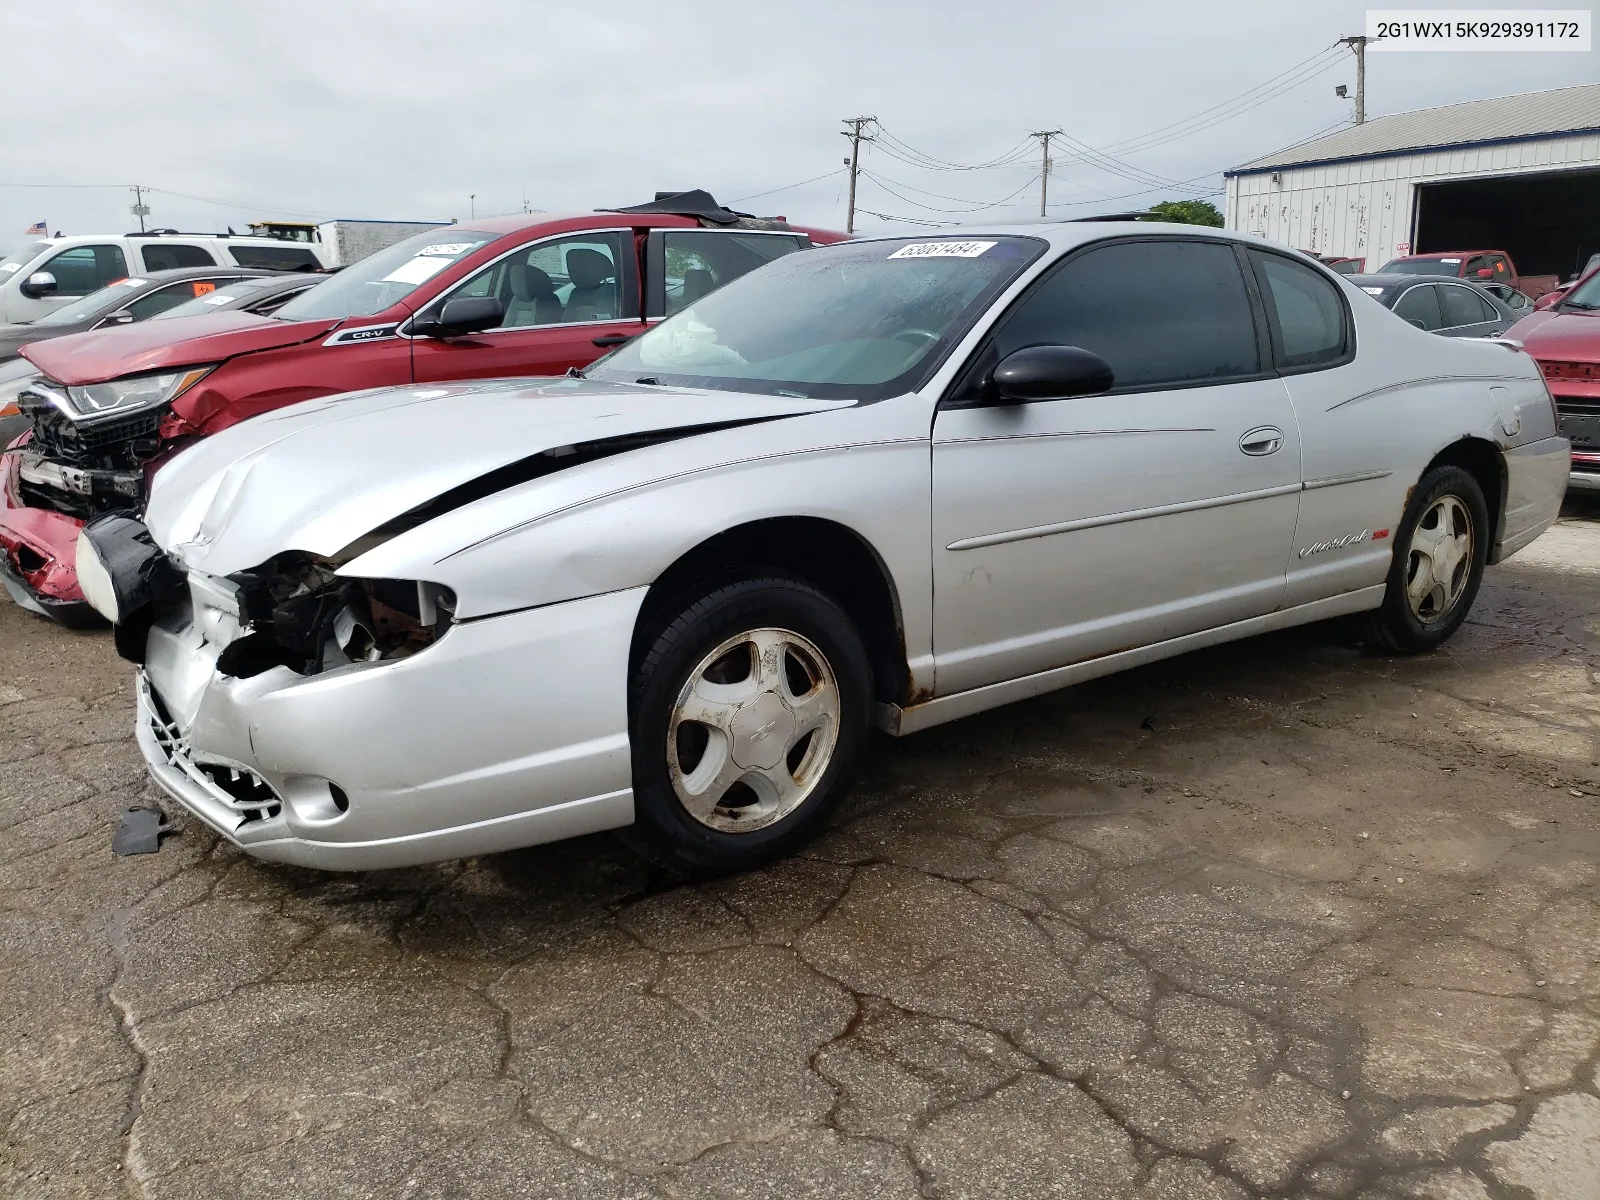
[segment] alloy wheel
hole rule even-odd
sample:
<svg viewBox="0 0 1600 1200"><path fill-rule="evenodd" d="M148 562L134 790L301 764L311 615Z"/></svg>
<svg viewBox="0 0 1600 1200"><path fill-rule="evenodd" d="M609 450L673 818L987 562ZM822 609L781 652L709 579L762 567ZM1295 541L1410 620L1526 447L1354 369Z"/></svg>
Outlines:
<svg viewBox="0 0 1600 1200"><path fill-rule="evenodd" d="M1437 498L1422 516L1412 534L1408 553L1406 589L1412 613L1424 625L1436 624L1449 616L1464 593L1472 573L1474 549L1474 529L1470 513L1465 503L1452 493Z"/></svg>
<svg viewBox="0 0 1600 1200"><path fill-rule="evenodd" d="M685 811L701 824L723 833L751 832L778 822L801 806L825 776L838 742L842 695L833 668L814 643L793 631L769 627L740 632L709 651L691 670L672 709L667 734L666 754L672 786Z"/></svg>

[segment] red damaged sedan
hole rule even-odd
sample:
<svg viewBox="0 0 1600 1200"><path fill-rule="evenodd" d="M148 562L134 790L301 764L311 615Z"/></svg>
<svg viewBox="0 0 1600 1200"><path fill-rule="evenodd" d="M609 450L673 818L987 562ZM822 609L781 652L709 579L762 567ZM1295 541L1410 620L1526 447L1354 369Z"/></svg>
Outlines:
<svg viewBox="0 0 1600 1200"><path fill-rule="evenodd" d="M583 365L729 280L783 255L845 236L731 212L702 191L667 195L637 207L566 216L536 215L478 220L417 235L352 266L266 316L225 312L91 332L28 345L21 352L44 373L17 400L31 427L0 456L0 581L21 606L69 625L98 622L79 590L74 555L79 528L99 513L141 506L152 472L184 445L266 411L320 396L377 387L481 377L555 375Z"/></svg>
<svg viewBox="0 0 1600 1200"><path fill-rule="evenodd" d="M1527 315L1502 336L1520 341L1540 365L1558 410L1560 432L1572 442L1572 467L1568 488L1575 490L1600 491L1600 270L1593 271L1556 305Z"/></svg>

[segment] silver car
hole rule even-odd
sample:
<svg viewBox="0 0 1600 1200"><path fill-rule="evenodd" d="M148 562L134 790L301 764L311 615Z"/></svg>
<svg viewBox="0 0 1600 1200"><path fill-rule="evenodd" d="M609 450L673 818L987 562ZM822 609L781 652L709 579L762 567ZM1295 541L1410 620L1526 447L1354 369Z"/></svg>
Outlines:
<svg viewBox="0 0 1600 1200"><path fill-rule="evenodd" d="M242 423L181 453L156 475L145 520L105 516L85 530L77 564L86 594L116 624L119 648L138 663L138 738L156 781L193 814L254 856L332 869L388 867L495 851L616 828L654 859L692 873L743 869L794 849L822 826L876 727L898 736L1173 654L1323 618L1359 613L1372 643L1400 654L1436 648L1464 621L1486 567L1533 541L1557 516L1570 460L1537 365L1513 345L1439 338L1412 327L1327 269L1256 239L1186 226L1056 222L847 243L781 259L696 302L577 377L386 389L311 401Z"/></svg>

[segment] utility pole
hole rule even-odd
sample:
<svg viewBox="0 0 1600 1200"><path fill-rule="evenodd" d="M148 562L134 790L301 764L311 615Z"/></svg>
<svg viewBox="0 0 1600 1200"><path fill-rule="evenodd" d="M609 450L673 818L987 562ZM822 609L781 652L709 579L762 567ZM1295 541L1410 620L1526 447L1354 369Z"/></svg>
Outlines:
<svg viewBox="0 0 1600 1200"><path fill-rule="evenodd" d="M1364 52L1369 39L1365 36L1354 36L1340 39L1340 42L1350 47L1355 54L1357 70L1355 98L1355 122L1358 125L1365 122L1365 87Z"/></svg>
<svg viewBox="0 0 1600 1200"><path fill-rule="evenodd" d="M851 154L843 161L849 169L849 195L847 217L847 235L853 235L860 156L860 146L863 141L870 142L874 139L865 132L867 127L877 122L874 116L862 116L842 121L848 128L840 132L851 141Z"/></svg>
<svg viewBox="0 0 1600 1200"><path fill-rule="evenodd" d="M142 193L145 189L138 185L133 185L131 189L135 195L135 203L129 211L138 218L140 233L146 230L145 219L150 213L150 208L142 202Z"/></svg>
<svg viewBox="0 0 1600 1200"><path fill-rule="evenodd" d="M1040 139L1042 151L1041 185L1040 202L1040 218L1047 216L1047 189L1048 179L1052 164L1049 151L1050 138L1063 135L1063 130L1057 129L1044 131L1033 131L1030 136Z"/></svg>
<svg viewBox="0 0 1600 1200"><path fill-rule="evenodd" d="M475 219L475 193L473 194L469 194L469 219Z"/></svg>

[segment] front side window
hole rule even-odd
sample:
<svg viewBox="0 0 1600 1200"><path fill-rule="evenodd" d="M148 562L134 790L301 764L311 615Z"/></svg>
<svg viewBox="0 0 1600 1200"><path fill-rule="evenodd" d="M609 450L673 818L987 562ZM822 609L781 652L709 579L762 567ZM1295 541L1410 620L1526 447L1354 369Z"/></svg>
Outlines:
<svg viewBox="0 0 1600 1200"><path fill-rule="evenodd" d="M1277 366L1282 370L1304 369L1332 365L1346 357L1349 337L1344 304L1334 284L1312 268L1277 255L1251 250L1249 255L1254 264L1272 335Z"/></svg>
<svg viewBox="0 0 1600 1200"><path fill-rule="evenodd" d="M630 276L623 254L632 252L632 235L613 232L579 234L545 241L507 255L462 283L448 298L496 297L506 313L498 329L513 329L622 319L637 316L637 304L629 304L625 289Z"/></svg>
<svg viewBox="0 0 1600 1200"><path fill-rule="evenodd" d="M141 252L145 270L154 271L198 267L216 266L213 256L204 248L192 245L168 243L142 245Z"/></svg>
<svg viewBox="0 0 1600 1200"><path fill-rule="evenodd" d="M95 316L118 308L129 294L144 286L147 281L137 278L125 278L91 293L40 318L34 323L41 326L55 326L76 324L89 320Z"/></svg>
<svg viewBox="0 0 1600 1200"><path fill-rule="evenodd" d="M585 374L610 381L656 383L768 394L872 401L919 387L995 298L1046 249L1046 243L1029 237L995 236L976 239L899 239L843 243L777 259L694 302L590 368Z"/></svg>
<svg viewBox="0 0 1600 1200"><path fill-rule="evenodd" d="M809 246L809 239L804 235L689 229L656 231L655 237L660 241L659 262L652 256L652 275L659 271L659 280L652 279L651 315L672 315L716 289L769 262Z"/></svg>
<svg viewBox="0 0 1600 1200"><path fill-rule="evenodd" d="M422 284L501 235L454 227L423 233L389 247L355 263L278 309L273 315L277 319L294 321L369 316L386 311L416 291Z"/></svg>
<svg viewBox="0 0 1600 1200"><path fill-rule="evenodd" d="M1110 363L1117 390L1201 384L1254 375L1261 370L1256 333L1245 283L1230 244L1175 241L1122 242L1092 249L1074 258L1048 277L1002 320L992 339L994 361L1024 347L1045 344L1074 345L1091 351Z"/></svg>
<svg viewBox="0 0 1600 1200"><path fill-rule="evenodd" d="M51 273L57 281L56 296L84 296L128 275L125 257L117 245L75 246L63 251L39 266L37 270Z"/></svg>
<svg viewBox="0 0 1600 1200"><path fill-rule="evenodd" d="M1409 289L1400 297L1394 307L1395 314L1415 326L1427 331L1436 331L1444 326L1438 296L1438 288L1430 285L1420 285Z"/></svg>

